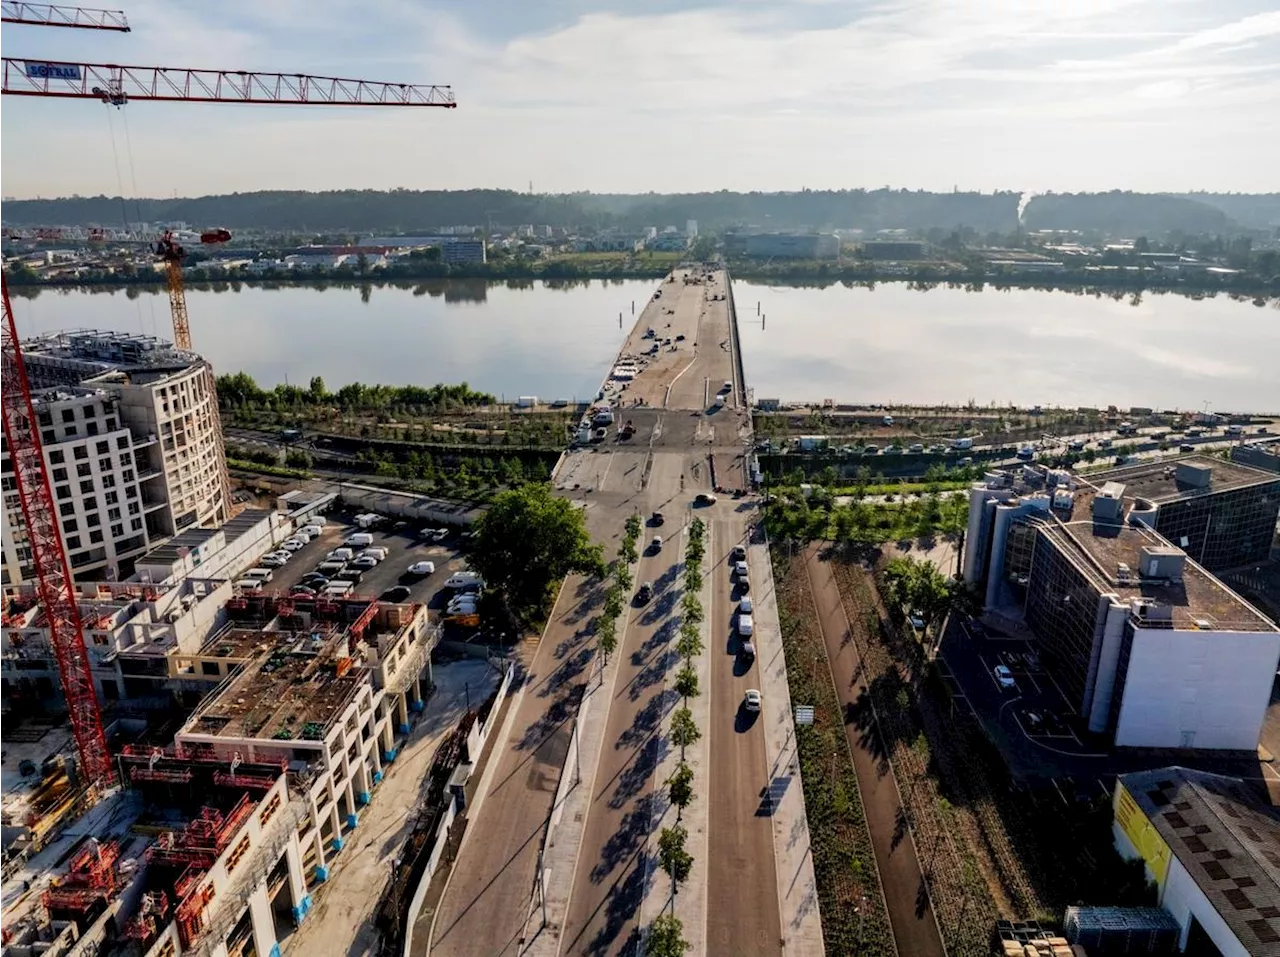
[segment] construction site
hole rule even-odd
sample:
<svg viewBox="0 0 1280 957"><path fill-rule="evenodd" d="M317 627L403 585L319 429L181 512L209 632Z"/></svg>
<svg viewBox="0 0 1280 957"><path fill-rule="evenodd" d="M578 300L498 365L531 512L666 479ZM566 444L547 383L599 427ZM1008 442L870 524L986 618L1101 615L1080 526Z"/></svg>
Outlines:
<svg viewBox="0 0 1280 957"><path fill-rule="evenodd" d="M289 598L267 593L239 594L229 577L299 526L286 511L246 509L232 500L212 368L193 351L183 283L184 242L229 242L228 229L140 231L97 230L99 242L146 244L168 283L173 341L112 334L89 339L22 341L4 285L3 388L5 535L4 684L5 688L3 941L6 955L270 955L303 919L349 834L431 690L430 651L440 635L423 602L356 597ZM97 101L113 111L147 101L378 107L454 107L448 87L286 74L171 69L6 59L3 94ZM42 26L125 34L131 29L124 12L4 1L5 41L14 27ZM87 362L75 350L111 348ZM79 488L74 491L65 465L75 464ZM90 389L79 384L90 373L103 380ZM157 361L180 374L155 375Z"/></svg>

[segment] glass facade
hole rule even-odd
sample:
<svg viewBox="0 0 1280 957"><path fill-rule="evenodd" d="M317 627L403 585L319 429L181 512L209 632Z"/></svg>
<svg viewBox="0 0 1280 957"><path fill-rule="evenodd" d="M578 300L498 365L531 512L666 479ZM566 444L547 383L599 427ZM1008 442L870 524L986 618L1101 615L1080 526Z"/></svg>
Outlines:
<svg viewBox="0 0 1280 957"><path fill-rule="evenodd" d="M1051 541L1042 540L1032 549L1026 606L1026 620L1039 638L1038 647L1041 663L1063 690L1070 704L1083 714L1088 710L1087 691L1091 692L1091 670L1099 593L1086 577ZM1036 532L1046 540L1050 537L1043 528L1035 528Z"/></svg>
<svg viewBox="0 0 1280 957"><path fill-rule="evenodd" d="M1210 570L1221 570L1268 559L1280 504L1280 480L1266 484L1202 495L1160 505L1156 520L1156 530L1175 545L1184 549L1193 560Z"/></svg>

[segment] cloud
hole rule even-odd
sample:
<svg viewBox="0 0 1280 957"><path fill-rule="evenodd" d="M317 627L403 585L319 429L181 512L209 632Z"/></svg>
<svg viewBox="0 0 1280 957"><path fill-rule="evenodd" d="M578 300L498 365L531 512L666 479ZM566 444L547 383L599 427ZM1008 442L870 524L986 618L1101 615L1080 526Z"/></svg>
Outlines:
<svg viewBox="0 0 1280 957"><path fill-rule="evenodd" d="M1260 0L1074 0L1069 5L1038 0L844 0L704 3L475 0L467 4L402 0L360 6L326 0L220 4L216 11L193 0L141 0L129 8L135 32L123 38L22 36L24 48L99 61L303 72L454 85L460 108L449 114L131 105L134 161L147 166L148 192L209 192L253 188L526 185L554 190L780 188L895 184L933 188L1142 189L1275 189L1280 182L1265 158L1280 153L1280 125L1257 122L1280 109L1280 14L1260 8ZM24 195L113 190L103 118L74 105L6 102L2 119L5 193ZM1250 148L1229 153L1187 147L1196 142L1248 141ZM18 44L6 27L6 51Z"/></svg>

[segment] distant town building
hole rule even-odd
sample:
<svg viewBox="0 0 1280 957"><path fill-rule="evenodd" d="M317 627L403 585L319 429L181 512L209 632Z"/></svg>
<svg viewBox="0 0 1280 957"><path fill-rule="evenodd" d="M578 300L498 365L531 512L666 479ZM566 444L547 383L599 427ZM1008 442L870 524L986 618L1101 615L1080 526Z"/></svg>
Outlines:
<svg viewBox="0 0 1280 957"><path fill-rule="evenodd" d="M726 250L753 258L816 259L836 259L840 250L840 240L833 234L809 233L789 233L772 232L762 233L726 234Z"/></svg>
<svg viewBox="0 0 1280 957"><path fill-rule="evenodd" d="M453 240L445 242L442 247L442 257L444 262L448 264L483 263L487 261L486 245L484 241L479 239L471 240Z"/></svg>
<svg viewBox="0 0 1280 957"><path fill-rule="evenodd" d="M645 248L655 251L685 251L689 246L692 240L687 236L676 233L676 234L665 233L645 243Z"/></svg>
<svg viewBox="0 0 1280 957"><path fill-rule="evenodd" d="M1231 461L1241 464L1275 473L1280 473L1280 440L1272 439L1242 444L1234 446L1231 451Z"/></svg>
<svg viewBox="0 0 1280 957"><path fill-rule="evenodd" d="M874 240L861 243L858 248L862 258L879 261L912 261L925 259L927 254L927 244L920 241L893 240Z"/></svg>
<svg viewBox="0 0 1280 957"><path fill-rule="evenodd" d="M695 239L698 235L698 223L696 219L688 219L686 222L686 235L691 239Z"/></svg>

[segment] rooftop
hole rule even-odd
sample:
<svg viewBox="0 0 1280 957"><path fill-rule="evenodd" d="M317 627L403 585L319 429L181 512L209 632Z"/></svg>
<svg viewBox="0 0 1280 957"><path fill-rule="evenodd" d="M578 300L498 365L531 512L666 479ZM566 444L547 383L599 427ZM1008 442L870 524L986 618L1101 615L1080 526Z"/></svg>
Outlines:
<svg viewBox="0 0 1280 957"><path fill-rule="evenodd" d="M1101 592L1115 592L1122 600L1151 599L1171 612L1173 629L1190 630L1276 631L1276 627L1215 577L1188 560L1180 564L1180 580L1147 577L1142 574L1144 550L1168 554L1171 546L1164 538L1145 526L1133 523L1113 523L1095 519L1092 514L1093 500L1100 490L1083 484L1076 489L1070 513L1055 509L1054 520L1043 523L1046 535L1083 570Z"/></svg>
<svg viewBox="0 0 1280 957"><path fill-rule="evenodd" d="M189 550L203 544L218 534L219 529L201 528L191 528L176 535L163 544L152 549L137 559L136 564L141 566L162 565L169 565L186 555Z"/></svg>
<svg viewBox="0 0 1280 957"><path fill-rule="evenodd" d="M1127 494L1159 505L1214 493L1272 483L1280 486L1280 476L1224 459L1201 456L1179 457L1175 462L1163 461L1152 461L1090 474L1088 480L1099 485L1109 481L1124 485ZM1189 465L1211 470L1209 485L1203 489L1178 480L1177 465Z"/></svg>
<svg viewBox="0 0 1280 957"><path fill-rule="evenodd" d="M288 740L320 740L366 681L352 634L379 628L378 604L358 600L332 603L338 620L324 620L305 612L274 618L258 627L232 627L216 634L202 647L202 655L251 659L202 703L183 729L186 734L236 738Z"/></svg>
<svg viewBox="0 0 1280 957"><path fill-rule="evenodd" d="M124 373L151 379L159 375L181 371L200 361L200 356L194 352L176 349L171 342L156 337L103 330L81 329L49 333L22 341L22 347L35 388L67 384L71 372L83 381L113 373Z"/></svg>
<svg viewBox="0 0 1280 957"><path fill-rule="evenodd" d="M1121 782L1245 948L1253 957L1280 957L1280 811L1261 802L1261 798L1238 779L1176 767L1120 775Z"/></svg>

